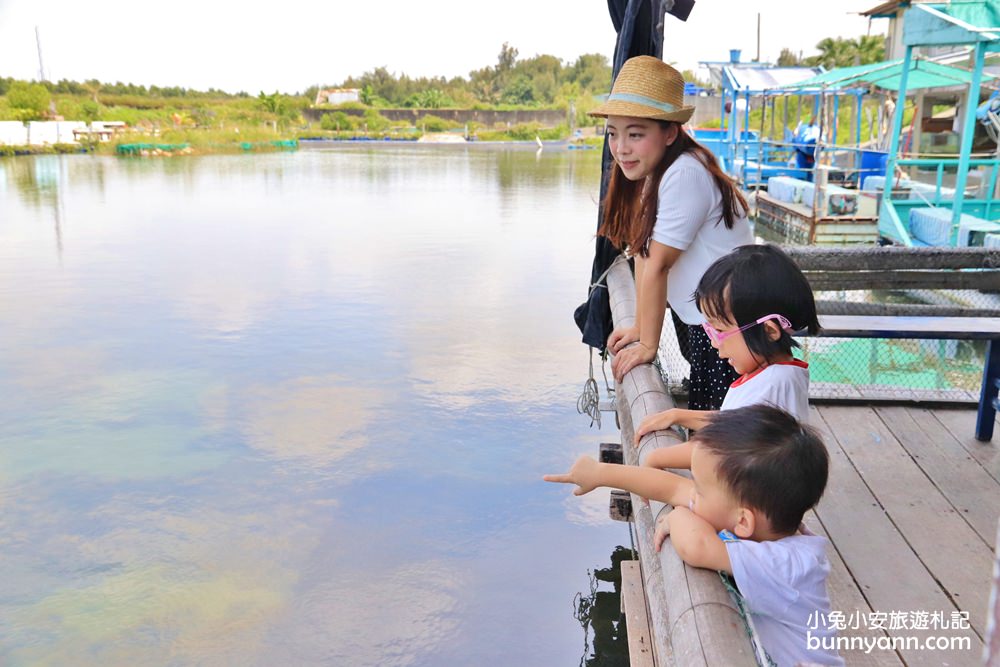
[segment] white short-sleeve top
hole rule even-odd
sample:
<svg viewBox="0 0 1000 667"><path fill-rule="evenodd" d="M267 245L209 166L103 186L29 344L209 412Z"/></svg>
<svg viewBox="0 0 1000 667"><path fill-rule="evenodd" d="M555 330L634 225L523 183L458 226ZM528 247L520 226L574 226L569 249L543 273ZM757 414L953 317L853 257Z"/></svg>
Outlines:
<svg viewBox="0 0 1000 667"><path fill-rule="evenodd" d="M805 532L773 541L725 540L734 579L745 601L764 648L778 667L795 667L802 664L835 666L842 667L845 663L836 649L836 628L829 620L831 605L826 585L831 566L826 555L827 539Z"/></svg>
<svg viewBox="0 0 1000 667"><path fill-rule="evenodd" d="M755 241L748 221L745 216L736 220L731 230L725 226L721 193L707 168L692 153L684 153L665 171L658 188L658 209L651 240L682 250L681 254L668 273L667 299L672 310L687 324L696 325L705 321L692 300L692 296L702 276L712 263L738 246L751 244Z"/></svg>
<svg viewBox="0 0 1000 667"><path fill-rule="evenodd" d="M756 404L767 404L784 410L803 423L808 423L809 413L808 401L809 385L809 375L808 364L800 360L770 364L752 373L744 375L731 384L722 404L721 410L729 410Z"/></svg>

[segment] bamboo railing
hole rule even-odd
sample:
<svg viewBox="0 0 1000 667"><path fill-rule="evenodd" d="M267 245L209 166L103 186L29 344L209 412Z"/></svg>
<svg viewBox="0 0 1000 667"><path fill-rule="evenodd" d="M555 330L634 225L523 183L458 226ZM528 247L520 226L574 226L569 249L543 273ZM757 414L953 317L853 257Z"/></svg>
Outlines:
<svg viewBox="0 0 1000 667"><path fill-rule="evenodd" d="M666 515L670 508L654 500L648 503L633 494L632 503L643 581L650 613L649 617L656 661L658 666L674 665L678 667L753 666L757 664L737 608L716 572L688 566L682 562L668 539L659 554L652 548L656 518ZM630 371L616 387L617 406L625 463L640 466L648 453L656 448L678 444L682 439L672 431L659 431L644 436L637 447L634 442L634 426L647 415L675 406L654 365L643 364ZM611 269L607 279L613 319L615 327L630 326L635 322L635 285L627 263L620 259Z"/></svg>

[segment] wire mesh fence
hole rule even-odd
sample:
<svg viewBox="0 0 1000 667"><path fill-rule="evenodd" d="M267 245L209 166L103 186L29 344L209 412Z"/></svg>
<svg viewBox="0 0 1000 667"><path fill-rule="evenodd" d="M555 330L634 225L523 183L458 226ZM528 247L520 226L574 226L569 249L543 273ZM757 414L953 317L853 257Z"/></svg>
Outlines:
<svg viewBox="0 0 1000 667"><path fill-rule="evenodd" d="M795 350L795 356L810 364L810 397L814 399L878 400L899 400L969 402L978 401L986 350L985 341L846 338L798 337L801 347ZM815 292L821 314L838 312L836 304L913 305L918 314L921 306L954 308L942 312L957 313L965 309L975 309L978 315L1000 314L1000 294L972 290L871 290ZM689 366L680 353L675 333L667 316L660 342L659 360L665 383L675 395L685 393L684 380L689 375ZM859 306L850 309L858 313Z"/></svg>

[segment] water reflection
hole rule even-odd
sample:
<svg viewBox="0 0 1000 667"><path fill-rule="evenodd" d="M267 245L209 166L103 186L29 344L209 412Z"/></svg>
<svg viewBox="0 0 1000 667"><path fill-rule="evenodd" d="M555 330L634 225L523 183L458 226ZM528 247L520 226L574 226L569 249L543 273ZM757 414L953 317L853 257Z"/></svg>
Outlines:
<svg viewBox="0 0 1000 667"><path fill-rule="evenodd" d="M61 259L63 248L62 229L65 216L62 188L67 179L66 170L66 162L63 156L47 155L5 160L5 169L0 170L1 194L7 189L8 178L12 183L12 188L29 204L38 209L46 211L52 224L57 256Z"/></svg>
<svg viewBox="0 0 1000 667"><path fill-rule="evenodd" d="M538 478L608 436L589 429L574 407L588 359L570 314L585 295L596 212L597 155L462 148L344 147L287 154L146 160L64 155L40 166L35 158L0 161L8 195L0 198L0 445L0 567L9 576L0 581L0 662L7 664L342 664L459 665L479 663L560 664L578 657L579 626L565 608L582 572L622 536L599 499L572 504Z"/></svg>
<svg viewBox="0 0 1000 667"><path fill-rule="evenodd" d="M611 554L611 567L596 568L590 575L590 590L588 594L578 594L574 601L576 616L584 631L584 650L580 660L580 667L626 667L629 663L627 628L621 605L622 580L621 563L626 560L637 560L635 552L630 548L617 546ZM610 585L611 590L599 590L602 584Z"/></svg>
<svg viewBox="0 0 1000 667"><path fill-rule="evenodd" d="M317 466L328 466L367 446L371 420L386 412L379 390L357 386L357 382L344 377L327 376L298 378L271 386L252 387L242 395L237 409L244 414L233 421L243 424L244 438L249 446L278 458L294 460Z"/></svg>

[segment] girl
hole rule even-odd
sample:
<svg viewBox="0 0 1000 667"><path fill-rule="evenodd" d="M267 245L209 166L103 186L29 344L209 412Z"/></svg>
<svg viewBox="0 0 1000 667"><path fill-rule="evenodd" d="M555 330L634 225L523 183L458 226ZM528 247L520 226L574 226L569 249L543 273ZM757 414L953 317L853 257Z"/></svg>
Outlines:
<svg viewBox="0 0 1000 667"><path fill-rule="evenodd" d="M604 205L604 221L598 233L635 257L637 310L634 327L613 330L607 346L615 356L611 367L617 382L635 366L655 359L668 300L682 353L691 365L689 406L695 409L717 409L736 374L717 356L701 326L704 320L689 298L709 264L738 246L754 242L746 216L747 202L708 150L693 140L681 127L693 114L693 107L683 107L683 78L674 68L651 56L639 56L624 63L607 101L590 114L607 118L609 145L617 166L611 173Z"/></svg>
<svg viewBox="0 0 1000 667"><path fill-rule="evenodd" d="M776 246L766 245L741 246L711 265L700 281L695 296L696 307L707 319L703 327L720 358L730 365L740 376L731 386L721 407L726 410L762 403L781 408L803 423L808 422L808 365L792 356L792 348L798 345L789 334L803 329L814 335L819 329L813 292L805 277L792 260ZM671 409L646 417L636 431L636 443L647 433L677 425L700 430L709 420L713 412L687 409ZM658 468L690 468L691 444L684 444L652 451L644 464Z"/></svg>

